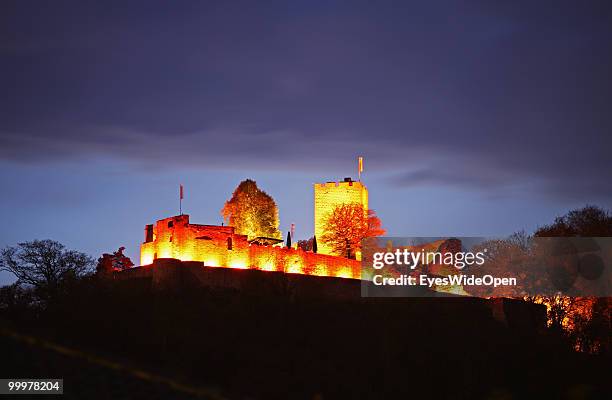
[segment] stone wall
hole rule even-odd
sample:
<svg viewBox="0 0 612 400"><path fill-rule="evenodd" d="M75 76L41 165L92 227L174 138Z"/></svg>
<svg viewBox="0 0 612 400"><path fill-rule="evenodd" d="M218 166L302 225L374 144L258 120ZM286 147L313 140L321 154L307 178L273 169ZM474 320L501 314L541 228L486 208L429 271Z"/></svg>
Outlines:
<svg viewBox="0 0 612 400"><path fill-rule="evenodd" d="M141 265L150 265L157 259L172 259L201 262L204 266L249 269L321 276L329 276L359 279L361 275L360 262L340 257L303 251L299 249L251 244L247 241L247 236L236 234L233 227L190 224L188 214L159 220L153 227L153 240L141 244Z"/></svg>
<svg viewBox="0 0 612 400"><path fill-rule="evenodd" d="M546 310L545 306L514 299L500 298L485 299L474 297L465 297L440 294L432 298L361 298L361 281L356 279L345 279L336 277L316 276L250 269L243 269L216 267L205 267L203 262L186 262L174 259L156 259L152 265L138 267L112 273L117 281L146 281L154 290L168 290L180 293L185 289L212 288L230 289L261 296L280 295L292 298L346 300L385 305L390 307L396 304L405 304L413 308L418 305L431 310L432 318L446 318L445 314L464 311L466 316L474 317L473 312L480 308L486 311L489 317L497 321L503 326L514 330L535 332L544 329L546 322Z"/></svg>
<svg viewBox="0 0 612 400"><path fill-rule="evenodd" d="M203 262L191 261L186 262L175 259L158 258L150 265L138 267L114 273L115 280L123 281L142 280L146 279L154 290L174 290L179 292L183 289L202 287L231 289L264 295L274 293L295 297L328 298L341 299L356 299L360 297L361 280L336 277L318 276L295 273L286 273L282 271L266 271L254 269L242 269L218 267L206 267Z"/></svg>

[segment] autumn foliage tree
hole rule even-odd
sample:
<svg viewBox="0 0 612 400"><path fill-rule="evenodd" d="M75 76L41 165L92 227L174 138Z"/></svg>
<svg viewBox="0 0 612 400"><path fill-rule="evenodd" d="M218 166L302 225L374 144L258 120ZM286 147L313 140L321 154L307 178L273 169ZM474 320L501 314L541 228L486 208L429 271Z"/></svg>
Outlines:
<svg viewBox="0 0 612 400"><path fill-rule="evenodd" d="M571 298L564 296L557 296L557 298L543 297L539 301L548 307L549 323L551 322L551 312L561 314L563 318L552 319L553 324L561 326L575 343L575 348L590 353L605 353L610 354L612 347L612 336L610 332L612 325L612 298L579 297ZM534 233L534 237L612 237L612 212L593 205L587 205L583 208L573 210L562 216L556 218L552 224L541 227Z"/></svg>
<svg viewBox="0 0 612 400"><path fill-rule="evenodd" d="M119 249L111 254L105 253L98 260L96 268L96 272L99 274L107 274L111 273L115 271L120 271L131 268L134 264L131 259L123 254L125 247L120 247Z"/></svg>
<svg viewBox="0 0 612 400"><path fill-rule="evenodd" d="M355 258L355 253L361 249L361 241L366 238L379 236L385 234L386 231L382 228L381 222L373 210L365 211L362 205L358 203L342 204L333 209L325 221L324 233L321 239L324 243L331 247L334 253L351 258Z"/></svg>
<svg viewBox="0 0 612 400"><path fill-rule="evenodd" d="M256 182L250 179L246 179L240 183L233 193L231 199L226 202L221 212L224 219L229 225L234 227L237 233L246 235L251 239L257 237L264 237L280 239L281 233L278 228L279 226L279 215L277 206L273 198L265 192L258 188Z"/></svg>

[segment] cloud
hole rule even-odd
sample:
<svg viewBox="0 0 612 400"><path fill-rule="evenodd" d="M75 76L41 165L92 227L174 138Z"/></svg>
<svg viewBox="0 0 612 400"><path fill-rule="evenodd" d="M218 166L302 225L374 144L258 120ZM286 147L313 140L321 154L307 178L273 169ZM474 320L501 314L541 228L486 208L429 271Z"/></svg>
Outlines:
<svg viewBox="0 0 612 400"><path fill-rule="evenodd" d="M608 5L563 5L529 4L529 13L520 12L526 4L493 5L485 1L468 8L420 6L406 10L376 6L282 9L231 5L174 7L170 13L163 3L153 4L144 16L139 8L129 6L118 15L76 4L69 15L61 6L48 11L43 18L16 4L2 27L10 39L0 49L3 68L0 116L0 160L23 164L48 165L65 159L118 158L149 169L194 166L210 168L275 169L330 169L365 154L369 168L388 172L395 184L455 186L468 190L499 191L519 187L563 198L612 196L611 123L608 104L612 104L612 54L607 50L612 42L612 23ZM24 30L25 21L33 18L32 29Z"/></svg>

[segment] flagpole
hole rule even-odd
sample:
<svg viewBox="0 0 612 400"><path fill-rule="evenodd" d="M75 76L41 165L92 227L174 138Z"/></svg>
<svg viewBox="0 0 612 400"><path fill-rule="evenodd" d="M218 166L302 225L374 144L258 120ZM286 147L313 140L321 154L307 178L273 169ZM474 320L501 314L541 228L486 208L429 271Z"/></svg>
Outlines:
<svg viewBox="0 0 612 400"><path fill-rule="evenodd" d="M179 212L181 216L183 215L182 213L182 209L183 191L183 186L184 185L180 184L179 193Z"/></svg>
<svg viewBox="0 0 612 400"><path fill-rule="evenodd" d="M363 157L359 156L361 157L358 157L358 180L360 183L361 179L361 174L363 170Z"/></svg>

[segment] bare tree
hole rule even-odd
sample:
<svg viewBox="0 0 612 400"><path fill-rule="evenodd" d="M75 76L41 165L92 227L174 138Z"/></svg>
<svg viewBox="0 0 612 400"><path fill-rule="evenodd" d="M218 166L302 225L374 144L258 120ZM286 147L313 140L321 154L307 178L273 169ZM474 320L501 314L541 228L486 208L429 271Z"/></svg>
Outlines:
<svg viewBox="0 0 612 400"><path fill-rule="evenodd" d="M50 240L35 240L33 241L20 243L16 246L4 248L0 253L0 270L8 271L17 277L17 283L29 285L40 291L51 293L61 286L68 279L81 277L91 272L93 267L93 259L84 253L72 250L68 250L60 243Z"/></svg>
<svg viewBox="0 0 612 400"><path fill-rule="evenodd" d="M612 236L612 214L608 211L602 208L592 205L588 205L580 209L572 210L563 216L557 217L553 223L539 228L535 232L534 236L539 237L570 237L574 236L583 237L603 237Z"/></svg>
<svg viewBox="0 0 612 400"><path fill-rule="evenodd" d="M313 251L314 239L315 241L314 236L304 240L299 240L297 243L298 248L299 248L305 251Z"/></svg>

